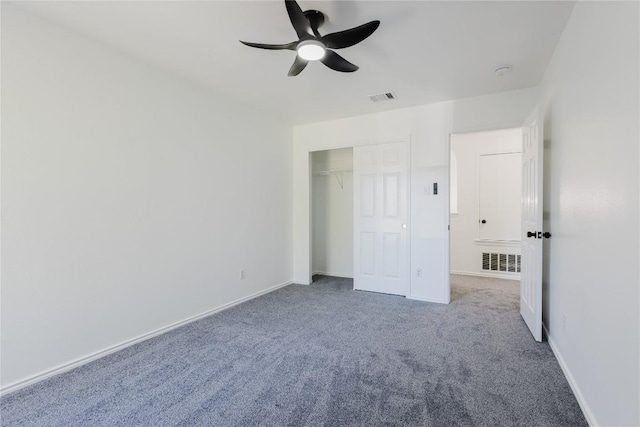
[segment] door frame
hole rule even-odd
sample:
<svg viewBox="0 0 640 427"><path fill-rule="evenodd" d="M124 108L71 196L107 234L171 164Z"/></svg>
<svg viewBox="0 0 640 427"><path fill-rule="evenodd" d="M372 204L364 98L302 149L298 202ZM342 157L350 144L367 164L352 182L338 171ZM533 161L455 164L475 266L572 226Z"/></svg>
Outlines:
<svg viewBox="0 0 640 427"><path fill-rule="evenodd" d="M465 135L470 134L505 130L522 128L522 125L518 126L505 126L471 129L466 129L463 131L453 131L449 133L447 145L448 147L448 165L449 177L447 181L449 186L448 193L450 196L451 192L450 184L451 184L450 176L451 170L451 139L453 135ZM449 221L448 226L449 231L447 239L448 243L447 270L450 278L451 272L451 255L452 251L450 227L451 225L451 202L450 197L447 203L448 208L447 212ZM448 280L446 293L451 299L451 287L450 280ZM479 205L476 205L477 214L479 217ZM503 153L510 153L513 151L504 151ZM511 278L505 277L506 281ZM476 174L478 179L480 177ZM480 185L477 182L476 185Z"/></svg>

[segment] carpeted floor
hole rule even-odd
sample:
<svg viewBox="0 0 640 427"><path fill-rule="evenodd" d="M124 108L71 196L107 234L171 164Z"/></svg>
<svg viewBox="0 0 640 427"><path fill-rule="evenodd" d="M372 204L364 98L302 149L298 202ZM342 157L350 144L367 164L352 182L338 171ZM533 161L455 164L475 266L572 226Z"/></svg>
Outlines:
<svg viewBox="0 0 640 427"><path fill-rule="evenodd" d="M193 426L319 426L574 426L587 424L564 376L547 343L535 343L518 313L518 282L452 276L452 304L440 305L408 300L401 297L354 291L350 280L321 277L311 286L292 285L155 338L1 398L2 426Z"/></svg>

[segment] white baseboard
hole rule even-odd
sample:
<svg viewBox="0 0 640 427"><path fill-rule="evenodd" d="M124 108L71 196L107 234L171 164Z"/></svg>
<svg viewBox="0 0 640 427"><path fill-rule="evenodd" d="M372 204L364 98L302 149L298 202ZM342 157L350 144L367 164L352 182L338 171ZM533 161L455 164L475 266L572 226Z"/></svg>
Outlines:
<svg viewBox="0 0 640 427"><path fill-rule="evenodd" d="M353 279L353 276L346 275L337 273L325 272L319 271L315 271L317 272L313 272L312 275L319 275L335 277L340 278L344 278Z"/></svg>
<svg viewBox="0 0 640 427"><path fill-rule="evenodd" d="M597 427L600 425L597 421L586 401L571 372L560 352L553 338L550 334L545 324L543 323L543 329L553 353L557 360L573 392L590 427Z"/></svg>
<svg viewBox="0 0 640 427"><path fill-rule="evenodd" d="M475 272L470 272L450 270L450 274L469 276L487 277L494 278L519 281L520 279L520 274L516 273L497 273Z"/></svg>
<svg viewBox="0 0 640 427"><path fill-rule="evenodd" d="M172 330L230 308L239 304L258 297L294 283L292 281L288 281L220 306L199 314L158 329L91 354L19 381L10 384L0 389L0 396L8 394L51 377L58 375L133 345L144 341Z"/></svg>
<svg viewBox="0 0 640 427"><path fill-rule="evenodd" d="M436 303L443 304L448 304L448 302L442 299L430 298L418 296L407 296L406 298L408 299L426 302Z"/></svg>

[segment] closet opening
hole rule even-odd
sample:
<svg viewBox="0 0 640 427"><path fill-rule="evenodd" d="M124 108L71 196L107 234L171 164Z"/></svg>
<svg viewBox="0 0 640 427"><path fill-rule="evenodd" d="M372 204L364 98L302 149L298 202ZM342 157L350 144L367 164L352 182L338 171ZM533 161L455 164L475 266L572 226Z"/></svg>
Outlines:
<svg viewBox="0 0 640 427"><path fill-rule="evenodd" d="M325 276L340 278L353 279L354 260L353 255L353 148L341 148L310 153L312 178L311 191L311 206L312 240L311 251L312 283Z"/></svg>

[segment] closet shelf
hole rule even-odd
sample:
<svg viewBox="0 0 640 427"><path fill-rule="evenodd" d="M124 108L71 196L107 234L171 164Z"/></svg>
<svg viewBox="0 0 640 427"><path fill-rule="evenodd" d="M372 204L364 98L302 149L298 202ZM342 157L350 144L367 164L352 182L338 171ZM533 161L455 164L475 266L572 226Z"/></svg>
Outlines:
<svg viewBox="0 0 640 427"><path fill-rule="evenodd" d="M318 171L313 174L316 176L323 176L334 175L336 178L339 184L341 189L343 189L343 183L344 173L354 172L351 170L325 170L323 171Z"/></svg>

